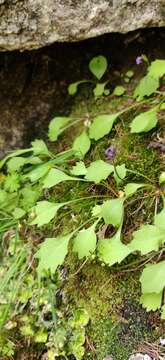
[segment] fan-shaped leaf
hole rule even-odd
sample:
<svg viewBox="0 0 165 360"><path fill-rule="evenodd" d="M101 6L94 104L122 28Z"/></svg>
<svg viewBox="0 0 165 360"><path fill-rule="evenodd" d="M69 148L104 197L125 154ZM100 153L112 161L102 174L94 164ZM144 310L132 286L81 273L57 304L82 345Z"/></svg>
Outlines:
<svg viewBox="0 0 165 360"><path fill-rule="evenodd" d="M140 279L141 284L142 288L142 293L159 293L164 289L165 285L165 261L162 261L156 264L148 264L143 271L141 276Z"/></svg>
<svg viewBox="0 0 165 360"><path fill-rule="evenodd" d="M71 174L76 176L85 175L87 172L87 170L83 161L78 161L80 162L77 162L75 166L73 166L70 172Z"/></svg>
<svg viewBox="0 0 165 360"><path fill-rule="evenodd" d="M121 225L123 218L124 210L123 206L124 200L124 198L119 198L117 199L113 199L105 201L101 207L100 216L103 217L105 223L107 224L111 224L115 227L119 227Z"/></svg>
<svg viewBox="0 0 165 360"><path fill-rule="evenodd" d="M149 184L144 184L140 183L142 184L138 183L140 184L136 183L129 183L124 187L124 191L127 198L131 196L135 193L136 193L137 190L148 185Z"/></svg>
<svg viewBox="0 0 165 360"><path fill-rule="evenodd" d="M159 87L159 78L155 78L147 74L146 76L141 79L134 92L134 97L139 99L137 100L141 101L145 96L149 96L153 94Z"/></svg>
<svg viewBox="0 0 165 360"><path fill-rule="evenodd" d="M153 225L147 225L142 225L140 229L134 232L133 236L133 240L131 241L130 245L133 251L140 251L142 255L144 255L152 251L156 251L158 250L160 245L165 241L165 235L163 231L157 227Z"/></svg>
<svg viewBox="0 0 165 360"><path fill-rule="evenodd" d="M159 213L155 215L155 220L154 222L156 226L162 230L165 230L165 206Z"/></svg>
<svg viewBox="0 0 165 360"><path fill-rule="evenodd" d="M134 118L132 122L130 128L131 126L131 133L136 133L147 132L154 128L157 124L157 114L156 110L149 110L149 111L142 113Z"/></svg>
<svg viewBox="0 0 165 360"><path fill-rule="evenodd" d="M162 292L158 293L148 293L142 294L140 299L140 303L145 309L146 307L146 311L157 311L155 310L160 309L162 300Z"/></svg>
<svg viewBox="0 0 165 360"><path fill-rule="evenodd" d="M73 119L69 117L56 117L50 122L49 127L48 135L50 140L51 141L56 141L58 137L62 132L64 127Z"/></svg>
<svg viewBox="0 0 165 360"><path fill-rule="evenodd" d="M129 246L123 244L120 239L120 232L118 229L118 231L112 238L108 239L100 240L99 242L98 249L98 253L99 259L110 266L114 265L115 263L119 263L127 257L131 252Z"/></svg>
<svg viewBox="0 0 165 360"><path fill-rule="evenodd" d="M50 188L60 183L60 182L67 181L77 180L79 178L72 177L66 174L62 171L58 169L51 169L48 174L45 178L43 182L43 188Z"/></svg>
<svg viewBox="0 0 165 360"><path fill-rule="evenodd" d="M89 256L95 251L96 247L96 238L95 229L96 223L87 229L79 231L79 232L75 238L74 237L73 247L73 251L77 253L80 260L81 259L84 257L88 257Z"/></svg>
<svg viewBox="0 0 165 360"><path fill-rule="evenodd" d="M121 113L122 112L119 112L114 114L108 115L98 115L98 116L94 118L94 120L89 129L89 135L91 139L95 139L96 141L101 138L108 134L111 130L114 123Z"/></svg>
<svg viewBox="0 0 165 360"><path fill-rule="evenodd" d="M47 162L48 163L42 164L40 165L35 168L26 175L25 178L29 178L31 182L35 182L42 178L43 177L48 173L52 166L51 164Z"/></svg>
<svg viewBox="0 0 165 360"><path fill-rule="evenodd" d="M86 132L87 131L84 131L74 140L73 145L72 147L74 151L75 151L77 156L82 158L82 156L83 158L88 151L89 151L91 143L89 138Z"/></svg>
<svg viewBox="0 0 165 360"><path fill-rule="evenodd" d="M60 208L65 205L63 204L65 203L52 203L48 201L41 201L39 202L38 202L34 209L36 216L36 217L31 223L31 225L36 225L40 226L44 225L48 223L55 217L58 210Z"/></svg>
<svg viewBox="0 0 165 360"><path fill-rule="evenodd" d="M86 180L96 182L94 183L98 183L102 181L103 180L107 179L108 176L113 172L114 168L113 166L107 163L102 160L97 160L93 162L92 162L88 168L87 167L87 172L85 178Z"/></svg>
<svg viewBox="0 0 165 360"><path fill-rule="evenodd" d="M39 261L38 267L37 270L39 277L45 276L45 272L49 271L49 269L52 274L54 274L58 266L63 264L66 254L67 256L68 249L68 245L69 241L72 236L72 234L68 234L70 235L60 236L56 238L47 238L41 245L35 256Z"/></svg>
<svg viewBox="0 0 165 360"><path fill-rule="evenodd" d="M45 155L49 156L49 151L44 141L39 139L34 140L31 144L32 144L32 147L34 155Z"/></svg>
<svg viewBox="0 0 165 360"><path fill-rule="evenodd" d="M149 75L155 78L160 78L164 76L165 74L165 60L160 59L156 59L158 60L153 61L149 67L148 70Z"/></svg>

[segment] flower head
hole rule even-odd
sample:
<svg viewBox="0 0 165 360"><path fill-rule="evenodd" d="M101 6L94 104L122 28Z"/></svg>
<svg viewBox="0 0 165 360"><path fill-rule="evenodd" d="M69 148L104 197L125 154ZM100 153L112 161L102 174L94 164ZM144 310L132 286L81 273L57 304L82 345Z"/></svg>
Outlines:
<svg viewBox="0 0 165 360"><path fill-rule="evenodd" d="M140 56L139 55L136 59L136 64L139 65L142 63L142 57Z"/></svg>
<svg viewBox="0 0 165 360"><path fill-rule="evenodd" d="M113 161L116 155L116 150L114 145L112 145L106 149L105 154L106 158L111 161Z"/></svg>

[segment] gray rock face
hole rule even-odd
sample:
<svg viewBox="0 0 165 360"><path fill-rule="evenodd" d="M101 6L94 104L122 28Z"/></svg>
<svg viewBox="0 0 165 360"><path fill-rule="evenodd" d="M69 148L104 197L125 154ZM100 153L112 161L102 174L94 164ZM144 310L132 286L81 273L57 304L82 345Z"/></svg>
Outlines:
<svg viewBox="0 0 165 360"><path fill-rule="evenodd" d="M13 50L17 49L21 50L32 49L42 47L57 41L77 41L107 33L114 32L118 32L125 33L140 28L159 26L165 26L165 13L164 0L0 0L0 50Z"/></svg>
<svg viewBox="0 0 165 360"><path fill-rule="evenodd" d="M139 354L133 355L128 359L131 360L152 360L151 357L146 354L142 354L138 353Z"/></svg>

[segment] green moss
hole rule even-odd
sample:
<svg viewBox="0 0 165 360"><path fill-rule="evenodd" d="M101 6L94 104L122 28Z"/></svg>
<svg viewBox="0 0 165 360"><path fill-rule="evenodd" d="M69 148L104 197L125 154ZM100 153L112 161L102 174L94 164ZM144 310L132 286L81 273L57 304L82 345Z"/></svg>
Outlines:
<svg viewBox="0 0 165 360"><path fill-rule="evenodd" d="M81 265L71 253L68 257L66 264L69 270L69 279L65 286L65 291L69 297L69 301L73 307L82 307L87 310L91 320L87 330L87 342L85 359L93 359L94 354L98 360L103 360L104 356L111 355L113 359L124 360L128 359L133 350L137 350L140 342L146 341L151 341L159 336L159 332L153 321L153 315L145 311L139 304L140 291L139 276L139 272L120 274L117 269L105 267L93 261L84 265L81 270L76 274L77 270L80 270Z"/></svg>

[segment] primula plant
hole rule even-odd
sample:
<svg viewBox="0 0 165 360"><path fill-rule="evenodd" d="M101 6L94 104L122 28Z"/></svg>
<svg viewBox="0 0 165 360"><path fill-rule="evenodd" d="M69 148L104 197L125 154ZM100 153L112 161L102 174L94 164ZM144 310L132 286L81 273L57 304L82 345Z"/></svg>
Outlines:
<svg viewBox="0 0 165 360"><path fill-rule="evenodd" d="M161 318L165 320L165 308L163 297L165 282L165 265L164 254L165 232L165 202L164 193L165 171L158 173L156 179L149 178L144 171L133 170L125 163L118 161L118 148L113 143L109 144L108 140L116 125L124 120L127 114L131 114L132 119L129 125L130 136L140 136L156 128L164 108L164 92L159 89L165 73L165 60L155 60L147 67L147 73L137 85L131 98L132 104L114 112L99 113L91 118L87 126L83 116L75 118L72 116L56 117L49 123L48 136L49 140L58 150L58 143L72 129L76 129L76 135L61 152L49 150L53 147L38 139L33 141L30 148L12 152L0 161L0 209L1 217L0 230L2 246L1 255L3 259L1 266L0 304L1 350L2 356L13 356L16 346L10 332L18 333L17 340L23 337L34 343L43 345L49 360L62 356L67 359L72 355L76 360L80 360L84 357L85 331L90 316L84 308L73 309L63 299L60 307L55 296L62 283L68 279L63 274L68 253L72 252L81 265L92 259L107 267L118 266L123 260L126 267L132 257L142 260L143 267L140 275L141 291L140 303L149 311L159 310ZM126 236L125 227L127 212L132 200L139 193L155 202L155 208L148 221L142 223L132 231L130 237ZM90 61L89 69L99 82L107 70L108 62L104 56L97 56ZM96 99L104 94L108 95L107 82L95 84L94 94ZM102 140L104 144L104 156L94 155L97 146ZM70 95L75 95L78 87L84 80L70 85L68 89ZM123 92L119 85L109 97L109 102L115 96L122 96ZM82 189L73 197L74 188ZM99 231L104 227L109 230L106 234ZM134 74L129 71L125 77L131 78ZM88 209L85 216L81 216L84 209ZM64 219L68 222L67 226L63 226Z"/></svg>

